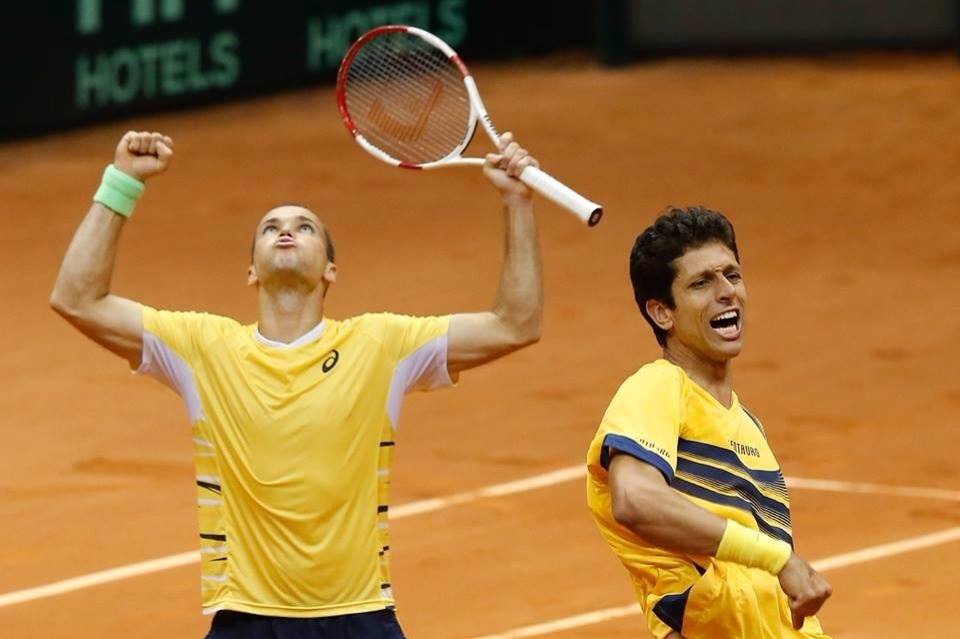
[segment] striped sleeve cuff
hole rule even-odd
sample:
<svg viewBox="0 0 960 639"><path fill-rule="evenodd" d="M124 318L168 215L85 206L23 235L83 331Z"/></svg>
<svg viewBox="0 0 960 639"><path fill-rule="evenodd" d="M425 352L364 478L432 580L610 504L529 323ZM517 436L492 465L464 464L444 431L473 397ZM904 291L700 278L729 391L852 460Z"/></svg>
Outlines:
<svg viewBox="0 0 960 639"><path fill-rule="evenodd" d="M627 454L643 462L650 464L662 473L667 483L672 483L674 476L674 471L672 467L665 459L629 438L622 435L608 434L604 438L600 456L600 463L604 469L609 469L611 457L611 449L621 453Z"/></svg>

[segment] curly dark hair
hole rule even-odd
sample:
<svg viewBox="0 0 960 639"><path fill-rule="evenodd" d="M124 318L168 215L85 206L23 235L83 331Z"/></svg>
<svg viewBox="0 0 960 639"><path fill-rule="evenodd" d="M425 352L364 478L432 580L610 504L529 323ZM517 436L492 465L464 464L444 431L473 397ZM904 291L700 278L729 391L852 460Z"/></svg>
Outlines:
<svg viewBox="0 0 960 639"><path fill-rule="evenodd" d="M675 260L688 251L712 242L720 242L732 251L739 263L739 255L733 226L723 214L700 206L681 208L670 206L663 210L655 222L637 237L630 254L629 269L635 300L643 316L652 328L658 342L662 346L666 345L667 333L655 324L646 311L646 302L650 299L659 300L672 309L676 306L672 293L672 284L677 274Z"/></svg>

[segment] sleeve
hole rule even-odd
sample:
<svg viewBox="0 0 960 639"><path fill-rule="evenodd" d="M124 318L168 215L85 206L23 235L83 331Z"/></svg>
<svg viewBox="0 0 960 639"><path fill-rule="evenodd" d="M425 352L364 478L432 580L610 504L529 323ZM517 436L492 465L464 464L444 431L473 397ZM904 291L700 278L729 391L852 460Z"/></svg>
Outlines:
<svg viewBox="0 0 960 639"><path fill-rule="evenodd" d="M672 482L676 467L676 454L682 416L682 385L680 377L675 370L660 367L655 364L643 368L623 383L611 402L602 420L600 428L602 443L600 451L600 464L608 470L611 457L617 453L627 454L656 468L661 472L668 483Z"/></svg>
<svg viewBox="0 0 960 639"><path fill-rule="evenodd" d="M191 420L198 418L200 414L200 404L198 391L193 372L193 366L198 354L199 337L207 316L201 313L163 311L142 305L144 329L141 362L135 373L149 376L159 380L179 394L186 403Z"/></svg>
<svg viewBox="0 0 960 639"><path fill-rule="evenodd" d="M447 347L450 316L435 316L421 317L391 314L377 314L382 334L383 347L397 362L392 386L400 388L404 393L416 390L432 390L449 386L453 384L447 368Z"/></svg>

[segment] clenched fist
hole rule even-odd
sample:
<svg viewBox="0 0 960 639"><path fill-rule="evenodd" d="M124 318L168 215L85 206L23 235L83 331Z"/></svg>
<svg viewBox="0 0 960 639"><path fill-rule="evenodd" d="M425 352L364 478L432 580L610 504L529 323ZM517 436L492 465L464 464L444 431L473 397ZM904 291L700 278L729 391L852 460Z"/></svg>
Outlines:
<svg viewBox="0 0 960 639"><path fill-rule="evenodd" d="M805 617L815 615L832 592L831 585L805 561L797 555L793 554L778 576L783 591L788 596L794 629L800 629L803 624Z"/></svg>
<svg viewBox="0 0 960 639"><path fill-rule="evenodd" d="M116 148L115 153L114 166L125 173L142 181L165 171L173 155L173 140L168 136L155 132L144 132L128 131L121 139Z"/></svg>

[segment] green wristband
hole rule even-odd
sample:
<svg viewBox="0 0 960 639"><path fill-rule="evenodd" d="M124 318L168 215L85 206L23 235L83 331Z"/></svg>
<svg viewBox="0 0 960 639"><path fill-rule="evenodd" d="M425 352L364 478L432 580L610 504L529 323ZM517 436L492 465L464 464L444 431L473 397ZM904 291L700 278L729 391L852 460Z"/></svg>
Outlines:
<svg viewBox="0 0 960 639"><path fill-rule="evenodd" d="M129 218L137 201L144 191L145 183L123 172L111 164L106 167L100 186L94 195L93 200L105 206L124 218Z"/></svg>

